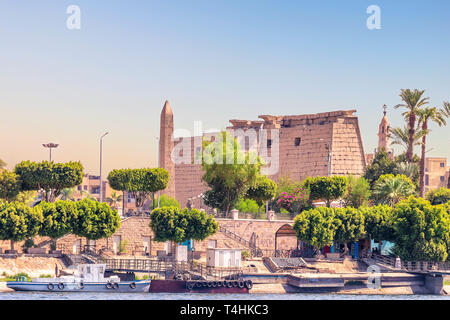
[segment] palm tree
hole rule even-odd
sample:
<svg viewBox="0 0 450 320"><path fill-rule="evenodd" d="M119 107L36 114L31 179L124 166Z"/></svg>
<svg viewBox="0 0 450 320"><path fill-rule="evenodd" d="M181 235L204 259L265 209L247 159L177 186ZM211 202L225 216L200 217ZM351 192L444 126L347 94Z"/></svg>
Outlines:
<svg viewBox="0 0 450 320"><path fill-rule="evenodd" d="M393 140L392 140L391 144L394 145L399 145L405 148L406 153L407 151L410 143L409 142L410 138L409 133L409 129L406 125L402 128L399 127L391 129L390 133ZM423 134L422 130L418 129L416 129L413 138L413 146L420 145L420 139L422 138Z"/></svg>
<svg viewBox="0 0 450 320"><path fill-rule="evenodd" d="M118 195L116 191L115 191L111 193L111 196L106 199L107 202L117 210L118 206L118 202L119 204L121 200L122 202L122 195Z"/></svg>
<svg viewBox="0 0 450 320"><path fill-rule="evenodd" d="M28 206L32 206L33 204L36 200L38 196L38 192L33 190L34 191L23 191L19 193L16 197L16 201L23 203Z"/></svg>
<svg viewBox="0 0 450 320"><path fill-rule="evenodd" d="M401 162L396 164L396 168L397 174L402 174L406 176L412 180L413 181L417 178L419 170L417 163L411 163Z"/></svg>
<svg viewBox="0 0 450 320"><path fill-rule="evenodd" d="M423 106L427 105L429 102L429 97L423 98L422 97L425 91L425 90L414 89L414 92L410 89L401 89L400 97L404 103L396 105L395 108L403 107L407 109L402 115L408 123L408 128L409 138L407 151L406 156L409 163L413 162L413 155L416 120L417 111Z"/></svg>
<svg viewBox="0 0 450 320"><path fill-rule="evenodd" d="M386 204L392 206L404 199L405 199L414 194L415 190L414 185L410 179L403 175L384 175L375 183L373 191L373 195L377 201L377 203Z"/></svg>
<svg viewBox="0 0 450 320"><path fill-rule="evenodd" d="M69 200L74 201L75 199L74 195L77 191L76 192L75 188L65 188L61 190L60 195L60 199L63 200Z"/></svg>
<svg viewBox="0 0 450 320"><path fill-rule="evenodd" d="M424 198L424 176L425 170L426 136L430 131L428 128L428 121L434 122L440 126L446 125L446 118L448 117L447 113L445 109L439 109L436 107L427 107L416 112L419 117L419 125L421 125L421 128L424 133L422 137L421 149L420 172L419 176L420 184L420 196Z"/></svg>

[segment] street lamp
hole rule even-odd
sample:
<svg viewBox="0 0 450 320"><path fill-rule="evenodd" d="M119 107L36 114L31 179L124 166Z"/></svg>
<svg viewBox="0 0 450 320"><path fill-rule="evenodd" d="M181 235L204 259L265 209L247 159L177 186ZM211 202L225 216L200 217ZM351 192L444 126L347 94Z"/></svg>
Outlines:
<svg viewBox="0 0 450 320"><path fill-rule="evenodd" d="M102 139L110 132L105 132L100 138L100 202L103 202L103 198L102 177Z"/></svg>
<svg viewBox="0 0 450 320"><path fill-rule="evenodd" d="M47 144L43 144L44 147L49 149L50 159L50 163L52 160L52 148L56 148L60 145L58 144L53 143L49 143Z"/></svg>

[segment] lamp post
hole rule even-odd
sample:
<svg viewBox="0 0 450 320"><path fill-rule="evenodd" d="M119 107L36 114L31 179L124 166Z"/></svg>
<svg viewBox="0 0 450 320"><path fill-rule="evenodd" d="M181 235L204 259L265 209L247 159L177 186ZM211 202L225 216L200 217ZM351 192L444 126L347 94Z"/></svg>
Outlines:
<svg viewBox="0 0 450 320"><path fill-rule="evenodd" d="M52 159L52 148L56 148L60 145L58 144L53 143L49 143L47 144L43 144L44 147L49 149L50 161L51 163Z"/></svg>
<svg viewBox="0 0 450 320"><path fill-rule="evenodd" d="M105 132L100 138L100 202L103 202L103 197L102 174L102 139L110 132Z"/></svg>

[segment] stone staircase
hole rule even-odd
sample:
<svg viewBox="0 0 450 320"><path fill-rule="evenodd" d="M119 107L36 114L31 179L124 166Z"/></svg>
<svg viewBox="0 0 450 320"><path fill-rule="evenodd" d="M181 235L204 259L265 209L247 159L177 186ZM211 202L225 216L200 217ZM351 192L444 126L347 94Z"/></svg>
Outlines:
<svg viewBox="0 0 450 320"><path fill-rule="evenodd" d="M254 245L247 240L243 238L237 234L229 230L222 226L219 226L219 231L229 238L239 243L247 248L251 250L253 256L261 256L263 251L262 250L262 249L257 246Z"/></svg>

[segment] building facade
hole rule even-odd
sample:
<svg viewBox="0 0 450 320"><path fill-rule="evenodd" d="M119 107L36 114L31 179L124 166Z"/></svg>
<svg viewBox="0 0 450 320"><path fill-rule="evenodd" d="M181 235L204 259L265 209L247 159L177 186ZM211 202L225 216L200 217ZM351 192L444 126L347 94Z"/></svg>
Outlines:
<svg viewBox="0 0 450 320"><path fill-rule="evenodd" d="M276 181L281 177L286 176L294 180L301 180L311 176L342 175L362 175L366 167L365 157L358 120L355 109L314 114L285 116L259 115L260 120L230 120L231 125L226 130L235 135L237 131L248 139L253 133L256 137L256 146L250 146L246 139L240 144L245 151L249 151L254 147L264 161L271 170L268 176ZM160 166L168 170L170 174L171 180L168 187L163 193L174 196L184 208L189 200L197 208L205 208L200 195L207 189L202 180L201 160L197 161L198 154L203 151L202 146L202 140L212 141L220 133L208 133L188 138L174 139L173 112L167 100L161 114L159 151L160 157Z"/></svg>
<svg viewBox="0 0 450 320"><path fill-rule="evenodd" d="M425 159L425 174L424 178L425 188L425 192L435 189L443 187L450 188L450 168L447 164L447 159L445 158L430 157Z"/></svg>

